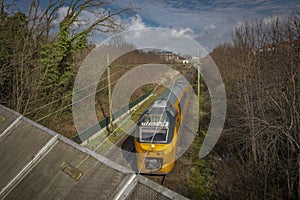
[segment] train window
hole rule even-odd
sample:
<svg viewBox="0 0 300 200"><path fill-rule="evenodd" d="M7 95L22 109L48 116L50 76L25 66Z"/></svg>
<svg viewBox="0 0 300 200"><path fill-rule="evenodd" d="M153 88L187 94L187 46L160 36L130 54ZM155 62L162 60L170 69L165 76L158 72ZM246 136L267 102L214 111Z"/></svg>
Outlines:
<svg viewBox="0 0 300 200"><path fill-rule="evenodd" d="M143 127L140 131L140 141L142 142L159 143L165 143L167 142L168 134L168 129L164 128L158 128L154 127L148 128Z"/></svg>

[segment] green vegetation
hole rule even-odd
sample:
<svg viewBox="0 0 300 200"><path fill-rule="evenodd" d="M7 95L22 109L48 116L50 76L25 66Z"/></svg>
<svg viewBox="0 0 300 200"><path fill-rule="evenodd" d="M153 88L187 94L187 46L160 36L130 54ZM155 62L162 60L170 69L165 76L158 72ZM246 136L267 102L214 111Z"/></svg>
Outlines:
<svg viewBox="0 0 300 200"><path fill-rule="evenodd" d="M189 184L190 196L188 196L192 199L206 199L210 197L212 192L210 186L211 188L212 178L212 172L210 164L210 155L208 158L200 159L199 156L200 145L198 145L203 143L203 141L204 137L196 136L193 142L192 147L193 148L192 155L193 164L189 171Z"/></svg>
<svg viewBox="0 0 300 200"><path fill-rule="evenodd" d="M1 1L0 8L0 80L0 103L63 134L69 138L74 134L75 129L72 123L71 107L72 91L74 82L74 78L80 65L93 47L95 46L88 43L90 36L96 32L103 32L107 33L121 30L121 25L116 21L116 17L129 10L129 8L94 14L91 10L99 9L106 5L111 3L111 1L79 0L72 1L68 3L62 0L46 2L41 10L41 1L35 1L26 2L27 9L25 6L20 12L16 12L18 5L18 1ZM82 14L88 12L95 17L87 23L82 23ZM57 126L63 119L67 123L63 126ZM64 14L61 13L62 9L67 9Z"/></svg>
<svg viewBox="0 0 300 200"><path fill-rule="evenodd" d="M44 75L42 80L41 78L42 86L42 91L47 95L60 95L58 96L70 95L72 90L74 75L76 74L75 57L78 53L85 49L88 42L88 37L91 33L93 31L93 27L89 27L81 31L76 33L72 32L72 27L78 20L80 14L86 9L83 5L79 10L75 10L60 23L59 29L56 40L52 42L52 41L42 45L40 60L41 70ZM69 98L68 101L70 103L71 98Z"/></svg>
<svg viewBox="0 0 300 200"><path fill-rule="evenodd" d="M213 157L211 154L208 156L202 159L199 158L199 152L205 136L208 126L210 119L210 100L207 88L203 82L201 82L201 86L200 90L201 90L199 102L200 108L199 110L200 114L200 118L198 134L196 135L191 147L191 152L190 156L192 160L192 165L188 172L189 180L188 184L189 192L189 198L194 199L208 199L212 197L213 193L211 188L213 181L213 173L211 165L211 161Z"/></svg>

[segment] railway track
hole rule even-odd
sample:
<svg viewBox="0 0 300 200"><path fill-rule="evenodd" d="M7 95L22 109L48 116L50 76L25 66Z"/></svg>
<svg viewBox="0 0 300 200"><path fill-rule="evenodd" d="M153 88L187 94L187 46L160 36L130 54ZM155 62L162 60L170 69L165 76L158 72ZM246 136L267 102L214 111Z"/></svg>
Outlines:
<svg viewBox="0 0 300 200"><path fill-rule="evenodd" d="M138 175L141 175L161 185L167 185L170 183L165 183L166 181L166 177L167 175L158 175L140 174L137 169L136 162L136 157L135 152L134 141L133 137L129 135L124 132L119 132L115 130L116 131L108 135L104 142L100 140L98 144L91 148L90 149L95 151L95 152L100 154L117 163L131 170ZM126 132L129 133L133 133L133 130L134 131L132 127L128 127ZM132 115L140 114L137 112ZM169 174L168 177L171 176ZM169 178L172 179L172 177Z"/></svg>
<svg viewBox="0 0 300 200"><path fill-rule="evenodd" d="M143 176L155 182L161 184L159 185L164 185L165 179L167 175L168 174L162 175L154 175L142 174Z"/></svg>
<svg viewBox="0 0 300 200"><path fill-rule="evenodd" d="M108 151L103 155L109 158L112 158L119 163L120 163L121 160L122 162L125 160L129 163L132 169L138 174L138 172L136 166L135 148L134 149L133 137L126 134L124 134L124 136L119 139L116 143L115 145L123 150L122 154L121 155L120 150L114 148L116 147L111 147L109 151ZM165 179L167 175L156 175L140 174L143 176L150 179L151 180L162 185L164 184Z"/></svg>

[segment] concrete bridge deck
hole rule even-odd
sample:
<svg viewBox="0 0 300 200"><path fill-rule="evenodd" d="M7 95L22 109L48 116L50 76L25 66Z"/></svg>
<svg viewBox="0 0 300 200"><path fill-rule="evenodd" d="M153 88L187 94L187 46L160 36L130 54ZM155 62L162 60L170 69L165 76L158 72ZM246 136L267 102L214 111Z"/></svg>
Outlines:
<svg viewBox="0 0 300 200"><path fill-rule="evenodd" d="M142 176L136 174L131 170L87 148L81 146L51 130L40 125L17 113L5 107L0 105L0 199L106 199L186 199L186 198Z"/></svg>

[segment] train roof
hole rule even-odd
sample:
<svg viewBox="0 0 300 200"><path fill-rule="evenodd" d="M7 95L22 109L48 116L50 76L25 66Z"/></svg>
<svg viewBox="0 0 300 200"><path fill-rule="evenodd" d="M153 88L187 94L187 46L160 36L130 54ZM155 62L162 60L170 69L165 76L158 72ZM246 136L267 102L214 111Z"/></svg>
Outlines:
<svg viewBox="0 0 300 200"><path fill-rule="evenodd" d="M166 99L158 99L160 100L156 100L153 104L153 107L159 108L163 108L167 107L167 103L168 103Z"/></svg>
<svg viewBox="0 0 300 200"><path fill-rule="evenodd" d="M189 84L187 80L183 77L177 79L171 87L167 89L166 90L163 94L158 97L156 101L152 104L148 110L149 113L153 112L157 112L155 110L159 109L163 109L166 111L170 111L172 115L175 115L176 111L174 105L176 101L180 96L181 93L183 89L189 86Z"/></svg>

